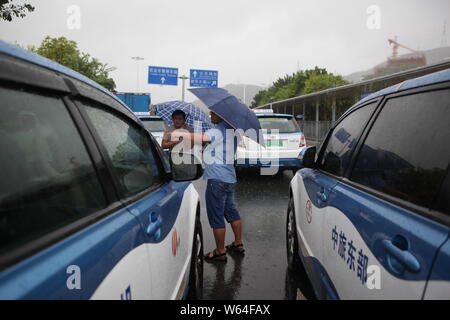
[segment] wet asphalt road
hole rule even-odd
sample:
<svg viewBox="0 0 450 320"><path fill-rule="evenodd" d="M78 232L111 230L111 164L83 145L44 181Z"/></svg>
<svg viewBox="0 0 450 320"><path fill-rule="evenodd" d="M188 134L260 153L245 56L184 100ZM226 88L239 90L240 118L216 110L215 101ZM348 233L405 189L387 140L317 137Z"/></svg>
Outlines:
<svg viewBox="0 0 450 320"><path fill-rule="evenodd" d="M243 225L243 240L246 251L245 256L235 255L228 255L228 263L204 263L204 282L203 299L233 299L237 300L256 299L271 299L275 300L288 299L308 299L312 298L309 282L303 274L292 274L287 268L285 232L289 185L293 175L290 171L281 172L274 176L260 176L259 170L253 169L239 173L235 196L238 209L240 213ZM204 197L206 185L205 181L199 180L193 183L201 196L201 220L203 228L204 246L205 254L215 248L215 244L212 232L207 219ZM227 223L226 244L231 243L234 239L231 227Z"/></svg>

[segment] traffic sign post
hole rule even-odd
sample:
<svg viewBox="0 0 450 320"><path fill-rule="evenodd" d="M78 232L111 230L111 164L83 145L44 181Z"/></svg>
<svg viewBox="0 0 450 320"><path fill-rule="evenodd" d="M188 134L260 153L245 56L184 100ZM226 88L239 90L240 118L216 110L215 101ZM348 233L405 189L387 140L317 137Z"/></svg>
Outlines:
<svg viewBox="0 0 450 320"><path fill-rule="evenodd" d="M207 70L191 69L190 72L190 86L193 87L218 87L218 71L212 70Z"/></svg>
<svg viewBox="0 0 450 320"><path fill-rule="evenodd" d="M153 66L149 66L148 78L148 82L149 84L172 85L177 86L178 84L178 68L163 67Z"/></svg>
<svg viewBox="0 0 450 320"><path fill-rule="evenodd" d="M178 86L178 79L182 79L182 101L184 101L185 93L185 80L190 79L190 87L218 87L218 71L211 70L190 69L190 77L183 75L179 77L178 74L178 68L165 67L155 66L149 66L148 73L148 83L151 84L169 85Z"/></svg>

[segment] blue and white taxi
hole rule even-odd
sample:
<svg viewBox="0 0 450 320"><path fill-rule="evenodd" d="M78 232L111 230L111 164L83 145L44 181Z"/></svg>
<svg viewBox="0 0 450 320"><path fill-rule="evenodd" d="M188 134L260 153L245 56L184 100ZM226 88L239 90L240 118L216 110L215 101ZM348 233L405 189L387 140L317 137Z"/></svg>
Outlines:
<svg viewBox="0 0 450 320"><path fill-rule="evenodd" d="M199 217L200 212L199 195L190 181L202 175L201 164L168 164L159 145L129 108L107 90L82 75L40 56L0 41L0 165L2 172L0 183L0 299L172 299L201 297L203 268L202 228Z"/></svg>
<svg viewBox="0 0 450 320"><path fill-rule="evenodd" d="M276 114L270 109L255 109L254 111L260 123L266 145L263 146L246 137L242 137L236 151L236 168L263 167L275 167L281 169L291 169L295 171L301 167L301 160L299 156L306 146L306 142L305 137L293 115L285 114Z"/></svg>
<svg viewBox="0 0 450 320"><path fill-rule="evenodd" d="M290 184L290 197L286 225L286 239L289 268L306 272L319 299L450 299L450 168L450 69L407 81L370 95L354 105L333 125L321 146L308 148L303 155L303 168L297 172Z"/></svg>

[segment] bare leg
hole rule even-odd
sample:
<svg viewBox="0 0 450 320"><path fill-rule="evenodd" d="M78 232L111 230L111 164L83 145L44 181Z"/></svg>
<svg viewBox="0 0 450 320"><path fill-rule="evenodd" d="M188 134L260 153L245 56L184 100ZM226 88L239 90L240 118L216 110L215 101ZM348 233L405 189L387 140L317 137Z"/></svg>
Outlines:
<svg viewBox="0 0 450 320"><path fill-rule="evenodd" d="M224 228L220 228L216 229L213 229L214 239L215 237L216 246L218 253L223 254L221 253L225 253L225 233L226 229Z"/></svg>
<svg viewBox="0 0 450 320"><path fill-rule="evenodd" d="M231 225L235 238L234 244L237 245L242 243L242 225L241 220L237 220L232 222L231 221Z"/></svg>

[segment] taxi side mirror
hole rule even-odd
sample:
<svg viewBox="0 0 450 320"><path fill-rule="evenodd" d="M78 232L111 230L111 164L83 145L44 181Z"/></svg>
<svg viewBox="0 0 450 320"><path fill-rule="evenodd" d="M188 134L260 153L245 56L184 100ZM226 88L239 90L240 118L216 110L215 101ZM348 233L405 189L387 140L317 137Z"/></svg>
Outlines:
<svg viewBox="0 0 450 320"><path fill-rule="evenodd" d="M191 181L199 179L203 174L203 170L201 160L197 158L194 154L186 153L181 153L171 152L170 155L170 159L172 179L177 182Z"/></svg>
<svg viewBox="0 0 450 320"><path fill-rule="evenodd" d="M316 146L312 146L307 148L303 155L303 167L308 168L315 168L316 164L315 163L315 159L317 150Z"/></svg>

